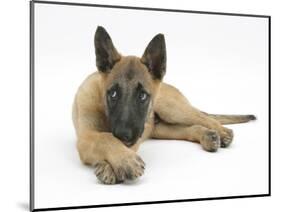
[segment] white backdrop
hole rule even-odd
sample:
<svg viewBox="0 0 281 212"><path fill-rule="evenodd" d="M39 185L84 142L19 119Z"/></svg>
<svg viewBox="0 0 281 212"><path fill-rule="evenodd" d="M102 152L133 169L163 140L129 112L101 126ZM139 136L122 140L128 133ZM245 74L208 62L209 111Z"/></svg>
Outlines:
<svg viewBox="0 0 281 212"><path fill-rule="evenodd" d="M268 54L267 19L260 18L161 12L53 5L35 4L35 154L35 208L131 202L197 198L268 193L268 173L268 110L267 106L268 96ZM97 25L104 26L110 34L117 49L124 55L137 55L141 56L146 46L155 34L163 33L166 37L168 65L165 81L177 86L190 100L193 104L206 111L215 113L246 114L252 113L258 116L258 122L233 127L235 134L234 145L228 149L222 149L216 154L205 153L199 145L187 142L165 141L150 141L141 146L139 153L147 164L145 175L134 184L109 186L101 185L93 174L93 170L81 164L75 147L75 137L71 119L71 107L75 93L82 80L95 70L95 59L93 41L94 33Z"/></svg>
<svg viewBox="0 0 281 212"><path fill-rule="evenodd" d="M29 105L28 101L29 97L28 88L29 80L28 71L29 49L28 36L29 20L29 7L28 2L19 0L5 1L0 9L1 37L0 41L1 68L0 88L2 102L1 107L1 144L1 179L0 183L1 189L0 193L2 201L0 206L3 211L22 211L27 210L28 204L28 190L29 186L28 181L29 176L28 169L28 162L29 153L28 149L29 135L28 137L29 129L28 121L29 113ZM255 1L247 0L225 1L220 0L208 1L202 0L188 1L140 0L136 3L129 0L108 0L98 1L98 0L93 3L116 4L138 6L188 9L208 11L217 11L245 13L267 14L272 15L272 44L272 104L272 161L273 170L272 181L272 192L273 196L269 198L262 198L216 201L210 201L187 203L138 206L98 209L102 211L142 211L147 209L157 211L206 211L226 211L248 210L263 211L273 209L280 208L280 179L281 175L280 168L280 135L279 131L280 121L280 109L281 105L280 96L280 74L281 64L279 59L281 52L281 44L279 39L281 35L280 24L280 8L277 1ZM93 211L97 209L89 209L83 211ZM83 2L93 2L90 0L83 0ZM254 126L257 122L247 126ZM194 104L194 99L190 98ZM242 129L247 125L241 126ZM235 142L239 139L236 137ZM240 133L236 131L236 135Z"/></svg>

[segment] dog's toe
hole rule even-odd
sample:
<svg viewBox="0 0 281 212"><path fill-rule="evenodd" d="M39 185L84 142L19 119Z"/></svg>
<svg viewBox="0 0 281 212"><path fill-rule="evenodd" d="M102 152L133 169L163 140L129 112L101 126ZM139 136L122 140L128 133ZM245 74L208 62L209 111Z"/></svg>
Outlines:
<svg viewBox="0 0 281 212"><path fill-rule="evenodd" d="M115 184L119 182L111 166L108 162L104 161L100 161L102 162L99 162L94 166L95 170L95 175L97 176L98 180L105 184Z"/></svg>
<svg viewBox="0 0 281 212"><path fill-rule="evenodd" d="M221 147L224 148L228 147L232 142L233 138L234 134L233 136L233 131L230 129L225 128L225 133L221 138Z"/></svg>

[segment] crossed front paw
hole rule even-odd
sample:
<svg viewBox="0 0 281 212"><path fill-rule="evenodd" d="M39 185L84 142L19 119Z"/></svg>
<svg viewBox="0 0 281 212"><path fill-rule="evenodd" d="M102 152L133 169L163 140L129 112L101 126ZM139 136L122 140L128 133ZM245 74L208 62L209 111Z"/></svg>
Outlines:
<svg viewBox="0 0 281 212"><path fill-rule="evenodd" d="M120 156L111 158L109 163L109 160L105 160L97 162L94 166L95 170L95 173L97 177L102 183L107 184L114 184L121 183L128 180L135 180L144 174L145 164L141 158L135 153L133 152L129 152L131 153Z"/></svg>

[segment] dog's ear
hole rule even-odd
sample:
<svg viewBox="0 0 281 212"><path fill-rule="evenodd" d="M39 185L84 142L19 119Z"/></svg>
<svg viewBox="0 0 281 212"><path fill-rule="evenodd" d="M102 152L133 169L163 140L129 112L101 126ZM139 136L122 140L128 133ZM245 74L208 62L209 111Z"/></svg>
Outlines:
<svg viewBox="0 0 281 212"><path fill-rule="evenodd" d="M161 80L165 74L166 70L166 50L165 39L163 34L158 34L152 39L146 48L144 53L141 59L141 62L145 64L152 75L154 79L158 79Z"/></svg>
<svg viewBox="0 0 281 212"><path fill-rule="evenodd" d="M114 64L120 60L121 58L120 54L119 54L115 48L109 35L103 27L99 26L98 26L95 33L95 37L94 41L95 45L96 63L96 65L99 71L104 72L108 72L113 68Z"/></svg>

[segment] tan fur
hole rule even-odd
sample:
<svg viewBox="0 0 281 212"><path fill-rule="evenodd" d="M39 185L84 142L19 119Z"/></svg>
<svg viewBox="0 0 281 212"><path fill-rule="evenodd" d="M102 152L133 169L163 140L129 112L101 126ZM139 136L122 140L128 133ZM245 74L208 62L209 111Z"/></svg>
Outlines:
<svg viewBox="0 0 281 212"><path fill-rule="evenodd" d="M98 167L96 170L97 177L103 182L109 184L113 184L124 180L126 176L130 176L130 179L134 179L142 175L144 170L144 163L140 157L135 153L142 141L150 137L154 122L153 111L151 107L145 125L145 129L141 137L137 143L130 148L128 148L123 144L109 132L109 125L106 119L105 103L104 98L106 87L120 74L122 74L122 67L126 66L127 63L132 63L136 66L143 66L136 57L123 57L115 67L114 74L109 75L98 72L92 74L82 83L77 92L73 106L73 121L78 139L77 146L81 161L86 164ZM143 67L143 72L140 76L146 79L146 88L156 95L160 82L153 81L145 69ZM152 102L156 96L153 95ZM104 173L101 175L97 174Z"/></svg>
<svg viewBox="0 0 281 212"><path fill-rule="evenodd" d="M73 121L78 139L77 146L80 157L82 162L95 167L95 173L98 179L106 184L114 184L128 179L132 180L137 178L144 173L144 163L140 157L136 153L140 144L145 140L149 138L174 139L188 140L200 143L205 150L210 151L215 151L220 147L227 147L231 142L233 138L233 134L231 130L222 126L220 122L223 120L202 112L192 106L184 96L174 87L158 80L153 79L145 66L140 62L140 58L129 56L131 57L122 57L113 68L110 74L107 73L97 72L88 76L79 88L73 106ZM125 72L130 67L138 70L137 74L136 79L142 79L145 83L145 88L150 91L152 98L145 125L145 128L141 138L132 147L128 148L110 132L109 124L107 120L105 94L106 88L110 86L112 82L117 80L121 83L133 83L126 80ZM232 119L228 117L228 122Z"/></svg>

